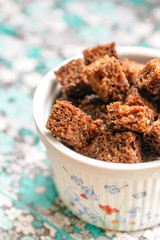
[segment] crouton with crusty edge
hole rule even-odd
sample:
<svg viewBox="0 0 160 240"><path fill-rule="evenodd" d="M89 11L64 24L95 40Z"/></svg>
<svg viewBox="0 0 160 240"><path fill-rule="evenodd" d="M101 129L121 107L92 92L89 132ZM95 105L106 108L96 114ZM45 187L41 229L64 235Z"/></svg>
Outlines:
<svg viewBox="0 0 160 240"><path fill-rule="evenodd" d="M142 156L141 153L141 140L139 136L135 133L131 132L113 132L109 130L107 131L101 131L98 136L89 143L88 146L83 147L75 150L80 153L88 157L89 157L103 161L111 162L116 163L138 163L143 162Z"/></svg>
<svg viewBox="0 0 160 240"><path fill-rule="evenodd" d="M78 98L90 93L91 91L91 89L88 83L88 81L84 73L83 72L85 66L81 58L76 60L73 60L67 64L63 66L57 71L55 71L56 79L56 80L60 82L62 90L62 92L68 96Z"/></svg>
<svg viewBox="0 0 160 240"><path fill-rule="evenodd" d="M99 96L95 94L91 94L91 95L84 96L86 97L83 99L78 107L86 113L86 114L91 116L93 120L98 119L100 119L105 120L106 116L106 107L104 103L100 98Z"/></svg>
<svg viewBox="0 0 160 240"><path fill-rule="evenodd" d="M137 105L141 106L145 106L151 109L152 109L153 113L154 113L154 117L156 117L158 114L156 107L150 102L145 98L143 97L142 96L138 90L135 86L132 86L128 93L128 94L125 100L125 104L129 106L137 106Z"/></svg>
<svg viewBox="0 0 160 240"><path fill-rule="evenodd" d="M113 56L118 59L118 55L116 50L115 47L115 42L112 42L112 43L101 45L99 45L95 47L87 49L83 51L85 61L87 65L95 61L100 58L104 57L106 55L111 56L109 57Z"/></svg>
<svg viewBox="0 0 160 240"><path fill-rule="evenodd" d="M126 58L122 60L121 63L122 67L127 79L128 80L130 84L134 84L134 82L140 71L144 66L144 64L141 64L134 61L129 60L129 59Z"/></svg>
<svg viewBox="0 0 160 240"><path fill-rule="evenodd" d="M147 62L143 69L140 71L139 75L136 79L135 84L139 89L139 90L144 92L149 95L151 95L156 99L160 99L160 59L154 59L148 62Z"/></svg>
<svg viewBox="0 0 160 240"><path fill-rule="evenodd" d="M97 159L102 161L106 161L114 163L138 163L143 162L142 156L141 153L141 142L140 138L136 133L130 132L120 132L122 133L116 132L114 133L110 131L109 131L102 133L98 140L99 148L99 152L97 155Z"/></svg>
<svg viewBox="0 0 160 240"><path fill-rule="evenodd" d="M132 106L124 105L120 102L115 102L108 105L107 106L107 118L106 122L109 127L116 130L128 130L137 132L142 133L146 132L147 129L150 123L150 122L154 120L154 114L152 110L145 106Z"/></svg>
<svg viewBox="0 0 160 240"><path fill-rule="evenodd" d="M87 145L80 147L75 147L74 150L80 154L85 155L83 156L89 157L95 159L97 158L97 156L99 149L98 142L99 136L97 135L96 137L89 142L88 143Z"/></svg>
<svg viewBox="0 0 160 240"><path fill-rule="evenodd" d="M158 119L157 120L157 121L152 122L148 129L147 130L146 134L144 134L144 139L151 147L155 149L158 154L160 154L160 115Z"/></svg>
<svg viewBox="0 0 160 240"><path fill-rule="evenodd" d="M63 143L65 143L70 146L77 147L81 147L87 144L92 139L96 136L99 130L99 125L102 123L99 121L93 121L90 116L89 116L81 110L77 108L70 103L66 101L59 101L57 100L53 107L50 115L47 122L46 127L48 129L56 136L60 138Z"/></svg>
<svg viewBox="0 0 160 240"><path fill-rule="evenodd" d="M92 90L96 92L104 102L120 100L124 100L125 97L129 88L129 84L124 73L123 74L122 68L118 60L114 57L110 57L106 55L104 58L101 58L89 65L84 69L84 71L86 75Z"/></svg>

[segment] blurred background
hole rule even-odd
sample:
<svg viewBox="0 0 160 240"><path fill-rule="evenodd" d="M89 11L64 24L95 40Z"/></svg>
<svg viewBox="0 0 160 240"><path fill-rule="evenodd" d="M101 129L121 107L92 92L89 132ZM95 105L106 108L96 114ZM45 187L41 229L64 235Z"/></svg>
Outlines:
<svg viewBox="0 0 160 240"><path fill-rule="evenodd" d="M117 45L139 45L149 47L160 48L159 40L160 38L160 7L159 0L115 0L109 1L101 0L97 1L85 0L33 0L20 0L4 0L0 2L1 9L0 16L0 56L10 63L12 63L13 68L18 74L20 70L16 68L22 58L21 64L26 66L28 72L34 70L40 74L44 74L52 67L63 59L73 55L90 46L113 41L116 41ZM28 59L31 60L28 67ZM26 71L24 70L21 69L21 73Z"/></svg>
<svg viewBox="0 0 160 240"><path fill-rule="evenodd" d="M52 68L63 60L80 52L86 48L96 45L115 41L117 45L132 45L156 48L160 50L160 4L159 0L95 0L97 1L86 0L0 0L0 239L15 240L33 240L39 239L43 240L56 239L85 239L114 240L121 239L130 240L141 239L156 240L160 239L160 227L153 230L142 231L137 233L126 234L106 233L99 229L83 222L76 218L63 205L57 195L52 178L50 166L36 132L33 120L32 109L32 98L36 87L44 75ZM148 221L151 217L148 212Z"/></svg>

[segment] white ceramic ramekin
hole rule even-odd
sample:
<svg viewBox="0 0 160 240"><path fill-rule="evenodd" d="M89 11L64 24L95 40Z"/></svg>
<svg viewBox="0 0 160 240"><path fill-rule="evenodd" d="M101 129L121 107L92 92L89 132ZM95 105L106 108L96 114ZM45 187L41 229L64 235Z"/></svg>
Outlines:
<svg viewBox="0 0 160 240"><path fill-rule="evenodd" d="M54 71L71 60L83 56L80 55L69 59L58 66L51 71L43 78L36 91L34 96L33 109L36 126L41 140L46 148L48 157L53 169L53 175L55 184L61 198L68 208L76 215L82 219L92 224L102 228L120 231L129 231L152 227L160 222L160 160L145 163L133 164L121 164L98 161L81 155L71 150L61 143L45 128L46 122L51 110L52 106L60 92L60 87L55 80ZM117 50L121 59L125 57L143 63L156 57L160 58L160 51L146 48L136 47L118 47Z"/></svg>

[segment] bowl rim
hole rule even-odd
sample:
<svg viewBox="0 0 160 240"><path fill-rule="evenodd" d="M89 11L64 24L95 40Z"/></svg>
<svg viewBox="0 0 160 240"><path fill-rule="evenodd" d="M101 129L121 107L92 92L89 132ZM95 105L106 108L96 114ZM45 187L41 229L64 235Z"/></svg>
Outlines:
<svg viewBox="0 0 160 240"><path fill-rule="evenodd" d="M105 162L84 156L72 150L60 142L51 134L49 130L46 129L43 120L43 112L42 108L37 107L42 104L44 110L44 102L45 104L44 97L47 95L44 95L44 91L48 89L51 82L55 82L54 71L58 70L59 68L73 59L81 58L83 57L82 53L67 59L60 64L55 67L44 76L35 91L33 99L33 113L35 124L40 135L42 141L46 147L54 150L54 148L56 149L64 155L77 161L83 164L99 168L122 171L134 171L150 169L156 168L160 167L160 159L158 160L142 163L129 164L125 163L117 163ZM149 48L133 46L119 46L116 48L119 55L123 54L123 55L127 54L136 56L147 57L160 58L160 50ZM48 83L48 88L46 87Z"/></svg>

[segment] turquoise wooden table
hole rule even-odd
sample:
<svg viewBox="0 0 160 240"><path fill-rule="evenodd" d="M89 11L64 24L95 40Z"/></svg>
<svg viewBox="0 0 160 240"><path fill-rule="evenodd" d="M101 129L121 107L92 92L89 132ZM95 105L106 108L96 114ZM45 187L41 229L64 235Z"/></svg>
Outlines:
<svg viewBox="0 0 160 240"><path fill-rule="evenodd" d="M160 240L160 225L153 229L130 233L116 233L108 231L106 232L82 221L77 218L63 205L58 196L51 176L52 172L44 150L38 138L34 124L32 112L32 98L36 87L43 76L50 69L63 60L77 53L90 46L115 40L118 45L138 45L148 47L160 48L159 38L160 40L160 9L159 0L150 1L140 0L131 1L127 0L120 1L116 0L112 1L108 1L102 0L98 1L62 0L57 1L47 0L26 1L12 0L0 1L0 240L35 240L66 239L129 240L143 239L154 240ZM152 221L152 217L148 209L146 217L148 221Z"/></svg>

